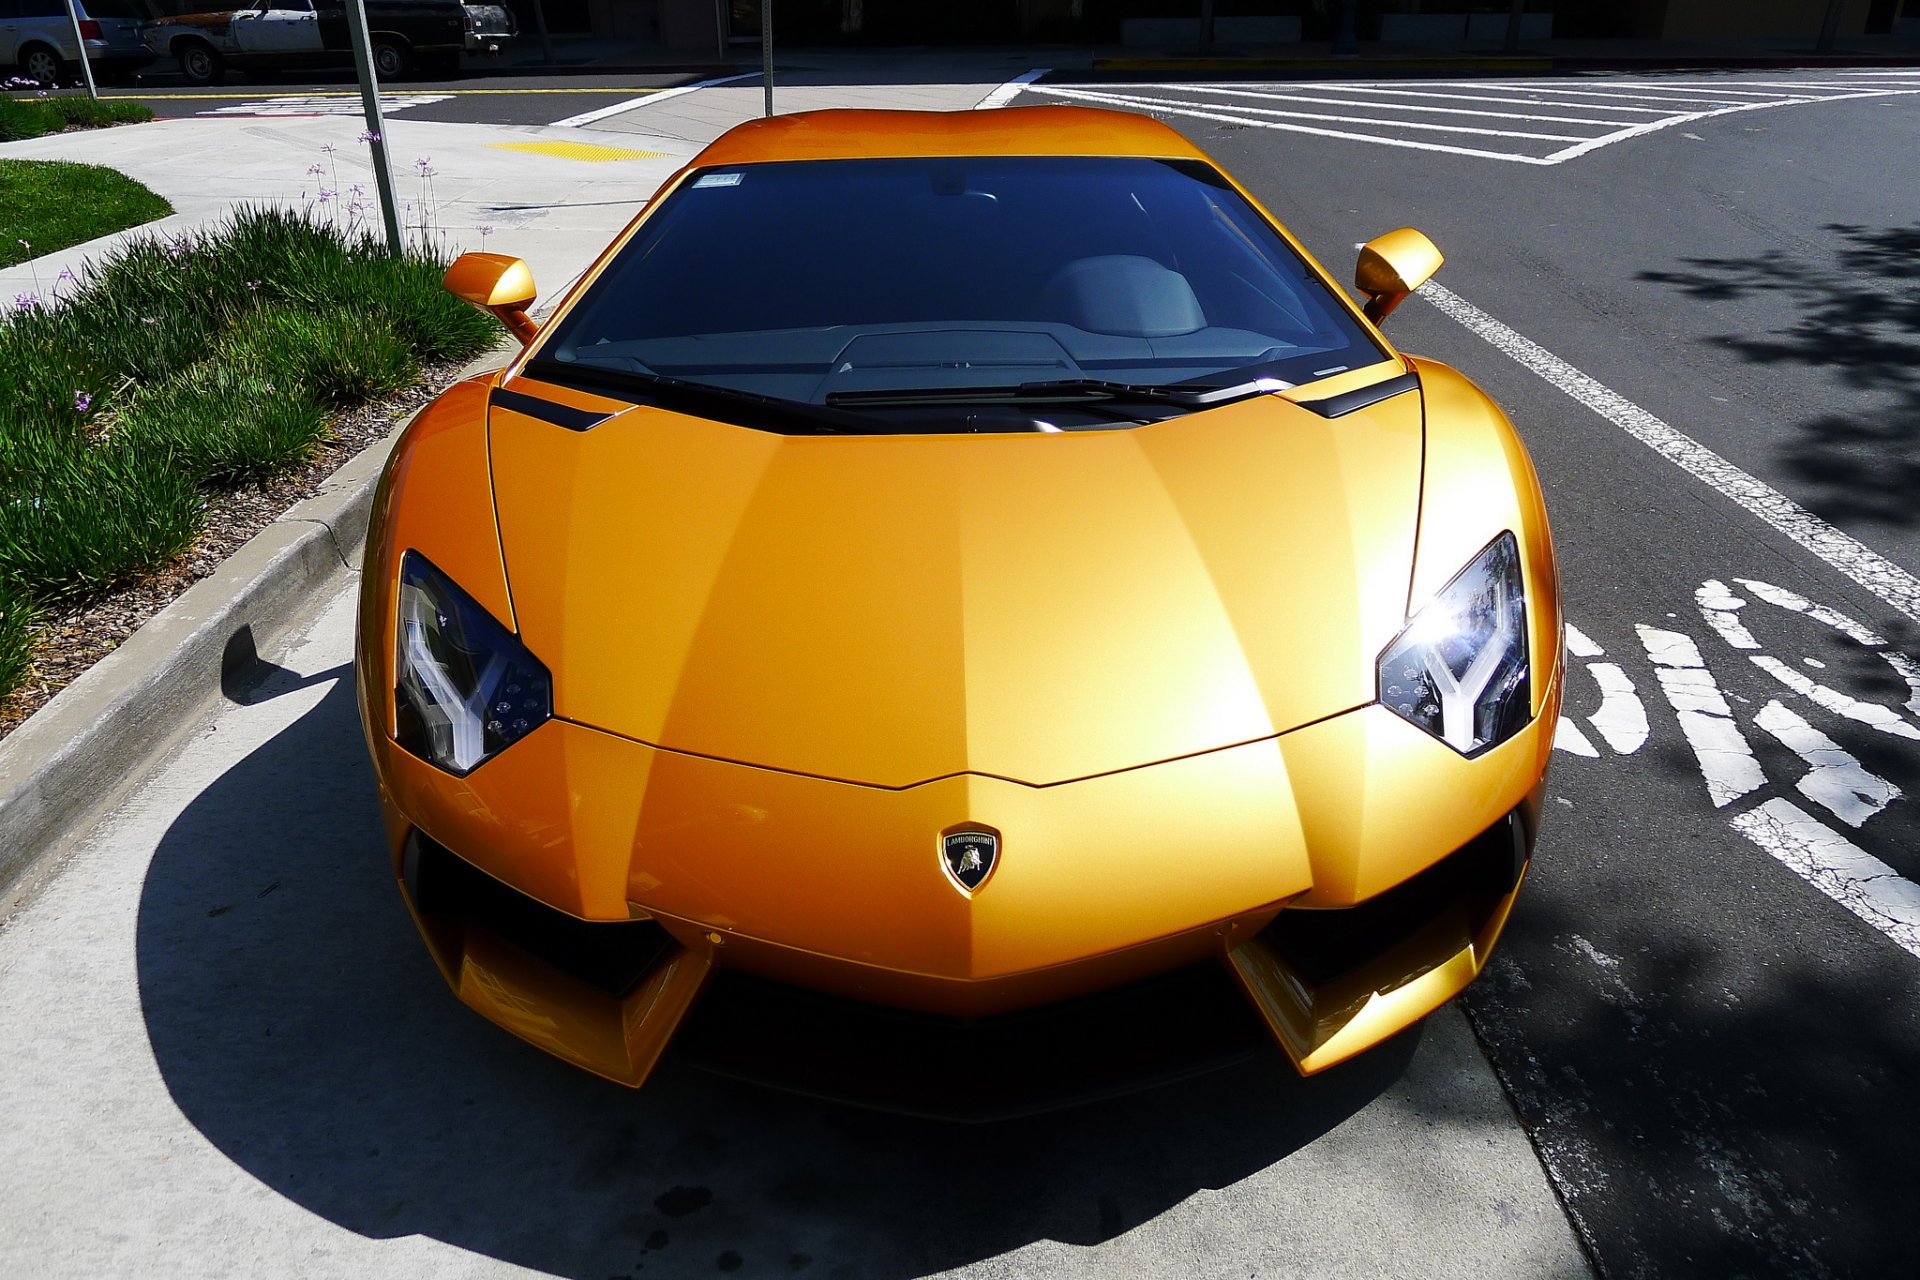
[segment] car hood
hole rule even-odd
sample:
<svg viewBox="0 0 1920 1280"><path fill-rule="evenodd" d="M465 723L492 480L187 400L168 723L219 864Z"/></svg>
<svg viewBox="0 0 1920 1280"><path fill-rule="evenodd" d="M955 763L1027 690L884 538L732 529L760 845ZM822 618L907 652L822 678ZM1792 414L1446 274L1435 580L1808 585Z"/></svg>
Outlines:
<svg viewBox="0 0 1920 1280"><path fill-rule="evenodd" d="M1138 428L1051 434L860 437L777 435L641 406L581 432L494 405L488 441L500 535L517 630L553 673L556 715L670 750L867 785L902 787L965 772L1045 786L1268 737L1374 700L1374 657L1404 624L1421 484L1421 396L1403 395L1330 420L1274 395ZM581 396L521 380L513 388L583 403Z"/></svg>

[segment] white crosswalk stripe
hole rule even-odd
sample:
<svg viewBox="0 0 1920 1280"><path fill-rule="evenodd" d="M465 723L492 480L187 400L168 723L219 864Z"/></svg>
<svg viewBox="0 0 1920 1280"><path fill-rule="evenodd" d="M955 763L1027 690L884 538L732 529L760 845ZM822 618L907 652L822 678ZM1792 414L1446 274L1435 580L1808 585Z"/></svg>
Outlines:
<svg viewBox="0 0 1920 1280"><path fill-rule="evenodd" d="M247 116L310 116L323 115L356 116L363 113L360 95L322 94L318 95L283 95L214 108L197 114L208 116L228 115ZM382 94L380 98L382 112L389 114L448 100L451 94Z"/></svg>
<svg viewBox="0 0 1920 1280"><path fill-rule="evenodd" d="M1679 125L1737 113L1856 99L1920 94L1920 75L1859 72L1814 80L1741 80L1737 86L1708 81L1627 76L1518 81L1418 82L1418 87L1364 82L1208 83L1204 84L1032 85L1029 91L1060 100L1361 142L1535 165L1560 165L1608 146Z"/></svg>

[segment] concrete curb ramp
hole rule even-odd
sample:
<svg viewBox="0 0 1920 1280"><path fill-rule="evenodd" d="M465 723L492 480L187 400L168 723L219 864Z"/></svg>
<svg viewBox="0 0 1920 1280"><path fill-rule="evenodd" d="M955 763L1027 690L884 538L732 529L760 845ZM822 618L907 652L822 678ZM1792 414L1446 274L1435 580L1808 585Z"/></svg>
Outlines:
<svg viewBox="0 0 1920 1280"><path fill-rule="evenodd" d="M359 567L376 485L399 432L395 431L346 462L323 482L319 491L288 510L51 700L0 744L0 892L19 903L51 868L71 837L114 802L178 741L222 691L222 680L274 645L302 616L302 609L333 574ZM512 351L500 345L467 365L457 376L462 379L502 366Z"/></svg>

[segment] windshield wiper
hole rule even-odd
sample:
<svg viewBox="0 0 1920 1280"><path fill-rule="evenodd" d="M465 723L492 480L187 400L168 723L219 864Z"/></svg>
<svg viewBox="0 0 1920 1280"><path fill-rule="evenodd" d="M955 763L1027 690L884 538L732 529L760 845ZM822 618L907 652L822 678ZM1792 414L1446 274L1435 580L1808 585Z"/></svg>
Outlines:
<svg viewBox="0 0 1920 1280"><path fill-rule="evenodd" d="M1122 402L1164 404L1181 408L1203 408L1289 389L1294 384L1275 378L1265 377L1223 387L1206 387L1177 384L1138 384L1090 378L1028 382L1012 386L978 386L881 389L830 393L824 401L830 406L888 407L949 403L962 404L1105 403Z"/></svg>
<svg viewBox="0 0 1920 1280"><path fill-rule="evenodd" d="M720 420L749 427L816 434L875 434L871 420L839 410L711 384L690 381L644 371L536 358L525 366L526 375L592 392L601 392L666 409L711 417L720 409Z"/></svg>

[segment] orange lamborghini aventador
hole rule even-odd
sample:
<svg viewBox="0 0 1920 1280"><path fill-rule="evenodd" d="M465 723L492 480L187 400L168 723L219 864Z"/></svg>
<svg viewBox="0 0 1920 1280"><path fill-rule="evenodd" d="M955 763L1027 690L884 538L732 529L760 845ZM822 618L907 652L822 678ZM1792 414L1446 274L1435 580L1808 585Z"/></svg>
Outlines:
<svg viewBox="0 0 1920 1280"><path fill-rule="evenodd" d="M500 316L526 346L506 370L448 390L399 440L376 500L359 613L358 691L398 879L432 956L463 1002L536 1046L616 1081L639 1086L670 1044L742 1074L832 1093L843 1069L806 1062L821 1040L898 1084L914 1036L936 1035L945 1081L1004 1075L1107 1038L1100 1062L1177 1075L1183 1045L1271 1037L1303 1074L1335 1064L1413 1023L1463 990L1486 963L1529 864L1560 693L1561 613L1548 521L1528 454L1500 410L1454 369L1398 353L1378 325L1442 260L1417 230L1392 231L1360 252L1357 304L1258 203L1179 134L1137 115L1049 107L964 113L824 112L753 121L722 137L667 183L543 322L527 316L535 285L518 259L472 253L448 271L449 289ZM992 1044L1000 1065L967 1075L967 1046Z"/></svg>

